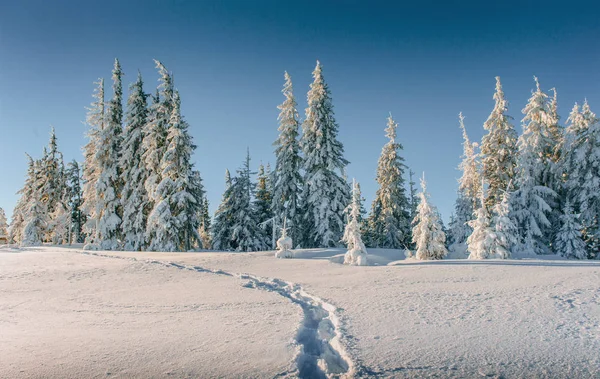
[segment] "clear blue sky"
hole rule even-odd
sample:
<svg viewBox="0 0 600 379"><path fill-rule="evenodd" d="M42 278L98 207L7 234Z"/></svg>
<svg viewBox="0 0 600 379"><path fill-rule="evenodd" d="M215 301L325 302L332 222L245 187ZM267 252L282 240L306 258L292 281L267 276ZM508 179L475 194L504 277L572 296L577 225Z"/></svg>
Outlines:
<svg viewBox="0 0 600 379"><path fill-rule="evenodd" d="M292 77L301 115L306 105L306 95L316 59L321 60L332 94L342 142L349 160L348 174L360 182L369 207L376 188L374 180L378 156L385 141L384 131L388 111L399 121L399 134L407 164L420 175L425 170L433 200L447 221L454 204L462 140L456 115L462 110L472 140L479 140L484 132L482 126L493 106L494 77L499 74L519 133L522 110L534 85L532 75L538 75L543 89L557 88L562 122L575 102L587 98L593 110L600 113L600 7L581 2L441 1L396 2L388 1L252 1L130 0L124 1L0 0L0 204L10 216L26 171L25 151L39 158L53 124L66 160L82 160L81 147L85 142L85 107L90 103L94 80L103 76L108 82L114 58L119 57L129 84L141 70L149 93L158 84L152 58L160 60L172 71L182 98L182 108L198 147L194 159L201 172L214 211L224 188L224 170L239 167L249 146L254 165L274 161L271 144L277 136L277 105L282 102L283 71L287 70Z"/></svg>

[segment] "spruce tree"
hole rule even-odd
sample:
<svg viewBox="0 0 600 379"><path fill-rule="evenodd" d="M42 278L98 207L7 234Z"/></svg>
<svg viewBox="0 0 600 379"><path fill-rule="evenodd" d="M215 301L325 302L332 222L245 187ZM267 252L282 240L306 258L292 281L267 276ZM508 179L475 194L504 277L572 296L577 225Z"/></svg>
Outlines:
<svg viewBox="0 0 600 379"><path fill-rule="evenodd" d="M97 196L96 186L100 172L100 168L96 157L100 140L100 131L103 130L106 123L105 111L104 88L104 79L99 79L94 83L97 87L94 92L93 96L94 100L88 110L86 121L88 128L87 134L88 142L84 147L83 182L83 200L82 209L86 217L86 221L84 229L86 236L86 246L83 248L97 248L98 238L98 226L99 216L97 210L97 205L98 201Z"/></svg>
<svg viewBox="0 0 600 379"><path fill-rule="evenodd" d="M344 264L363 266L367 265L367 251L362 240L360 227L361 213L361 195L359 183L354 180L353 179L352 199L350 204L346 210L347 214L347 221L342 240L346 245L348 250L347 251L344 258Z"/></svg>
<svg viewBox="0 0 600 379"><path fill-rule="evenodd" d="M115 250L120 247L118 242L121 220L120 198L121 182L119 165L122 141L122 73L119 61L115 60L112 76L113 82L113 97L108 105L106 127L99 131L98 142L96 149L96 157L98 173L98 178L96 184L96 216L98 220L97 231L100 248L107 250Z"/></svg>
<svg viewBox="0 0 600 379"><path fill-rule="evenodd" d="M376 179L379 186L372 207L370 224L370 243L376 247L398 249L405 248L410 241L410 219L411 205L406 195L404 177L405 163L399 152L404 148L396 141L397 133L396 134L397 124L390 115L387 121L386 136L389 140L383 148L378 163Z"/></svg>
<svg viewBox="0 0 600 379"><path fill-rule="evenodd" d="M274 248L272 245L273 216L272 207L273 200L272 193L270 189L270 183L269 173L266 172L263 164L259 165L254 205L257 213L257 221L262 232L262 238L265 245Z"/></svg>
<svg viewBox="0 0 600 379"><path fill-rule="evenodd" d="M6 216L5 212L3 208L0 208L0 240L4 241L8 241L9 234L8 231L8 225Z"/></svg>
<svg viewBox="0 0 600 379"><path fill-rule="evenodd" d="M82 209L83 200L83 196L81 184L81 174L78 162L74 160L67 164L66 177L68 192L68 206L70 210L71 234L72 232L71 242L82 243L84 239L83 227L85 223L85 215Z"/></svg>
<svg viewBox="0 0 600 379"><path fill-rule="evenodd" d="M479 168L478 156L475 151L477 144L471 142L467 134L462 113L459 113L459 124L463 134L463 153L461 162L458 169L463 172L459 181L458 196L455 205L454 216L450 225L450 231L452 244L449 249L454 252L464 250L464 245L468 237L472 232L472 228L468 223L475 218L475 210L479 208L481 201L480 197L482 180Z"/></svg>
<svg viewBox="0 0 600 379"><path fill-rule="evenodd" d="M489 132L482 138L481 150L482 176L488 185L487 196L485 203L489 211L501 201L502 194L507 188L508 184L515 180L517 161L517 134L511 122L512 118L507 114L508 110L508 103L505 99L504 94L500 80L500 77L496 77L496 88L494 96L495 105L490 115L484 124L484 129Z"/></svg>
<svg viewBox="0 0 600 379"><path fill-rule="evenodd" d="M476 218L468 222L473 231L467 239L467 250L469 253L468 259L485 259L494 257L493 244L494 233L491 224L490 216L484 201L485 197L483 191L483 184L482 182L481 197L479 208L476 211Z"/></svg>
<svg viewBox="0 0 600 379"><path fill-rule="evenodd" d="M35 176L35 163L33 159L30 155L26 154L28 161L28 168L25 182L22 188L16 193L20 196L13 210L13 214L9 230L9 239L12 243L21 244L23 238L23 234L25 226L28 203L33 197L33 192Z"/></svg>
<svg viewBox="0 0 600 379"><path fill-rule="evenodd" d="M547 95L541 91L537 78L534 78L536 82L536 89L523 111L525 115L523 119L523 134L519 137L518 144L519 150L517 184L518 189L514 194L512 207L514 215L519 224L525 253L547 254L550 241L551 225L548 216L552 210L550 204L553 204L556 193L546 185L548 177L547 167L552 164L545 155L552 144L549 135L548 126L552 121Z"/></svg>
<svg viewBox="0 0 600 379"><path fill-rule="evenodd" d="M511 192L505 191L502 196L502 201L494 206L493 211L494 236L491 249L492 257L502 259L506 259L510 258L515 247L520 246L518 229L515 222L510 216ZM509 184L506 188L510 188Z"/></svg>
<svg viewBox="0 0 600 379"><path fill-rule="evenodd" d="M574 199L580 214L580 218L587 247L589 258L597 258L600 253L600 227L599 223L600 213L600 121L590 108L586 100L582 107L580 119L575 138L571 148L573 154L571 172L568 186L571 190L570 192Z"/></svg>
<svg viewBox="0 0 600 379"><path fill-rule="evenodd" d="M142 157L147 173L147 178L145 182L145 187L149 201L148 208L153 211L160 200L157 191L157 187L162 180L161 163L167 147L166 144L167 130L173 107L173 83L172 76L161 62L155 60L156 66L159 72L160 77L156 95L153 98L153 102L149 109L148 121L143 131L143 153ZM153 230L147 230L146 235L146 240L150 245L155 237Z"/></svg>
<svg viewBox="0 0 600 379"><path fill-rule="evenodd" d="M212 231L210 214L209 209L209 202L205 194L202 199L199 217L199 226L198 233L200 237L200 240L197 246L202 249L211 249L212 245L212 240L211 231Z"/></svg>
<svg viewBox="0 0 600 379"><path fill-rule="evenodd" d="M297 105L293 92L291 77L285 72L285 83L282 91L285 98L284 102L279 106L279 136L274 143L276 160L273 184L273 203L272 208L276 221L276 225L281 226L286 219L287 233L294 243L298 243L301 235L302 215L300 208L300 197L302 190L302 177L300 173L302 162L300 155L300 148L298 140L299 128Z"/></svg>
<svg viewBox="0 0 600 379"><path fill-rule="evenodd" d="M445 244L446 237L441 226L436 207L430 204L429 198L424 177L421 180L422 192L419 193L420 200L413 223L412 237L412 241L415 245L416 249L415 258L421 260L433 260L442 259L448 254Z"/></svg>
<svg viewBox="0 0 600 379"><path fill-rule="evenodd" d="M139 72L137 79L130 87L130 94L127 101L127 109L125 117L125 130L120 163L121 171L121 182L123 186L121 197L121 206L123 210L122 231L125 249L137 251L145 249L146 243L145 237L147 220L147 214L149 213L148 196L144 186L147 178L147 172L142 157L144 153L143 145L144 131L148 116L147 101L148 96L143 89L143 80Z"/></svg>
<svg viewBox="0 0 600 379"><path fill-rule="evenodd" d="M47 210L43 201L43 189L44 179L43 166L41 160L36 160L33 164L32 181L27 185L31 186L27 190L28 195L27 204L25 211L23 236L21 243L22 246L37 246L42 244L45 232L48 226L48 219Z"/></svg>
<svg viewBox="0 0 600 379"><path fill-rule="evenodd" d="M214 222L212 226L212 247L216 250L233 250L232 242L233 214L233 196L232 181L229 170L226 170L225 181L226 186L222 198L221 202L215 213Z"/></svg>
<svg viewBox="0 0 600 379"><path fill-rule="evenodd" d="M253 195L255 192L256 184L251 181L251 177L254 173L250 169L250 157L248 152L247 156L242 167L237 172L237 176L231 179L230 195L231 197L230 209L231 215L231 232L230 239L232 248L237 251L254 251L265 250L267 246L258 225L258 217L256 209L252 201Z"/></svg>
<svg viewBox="0 0 600 379"><path fill-rule="evenodd" d="M554 243L555 252L567 258L583 259L587 258L586 249L586 245L582 236L582 225L579 224L578 219L578 215L575 215L569 201L566 201L563 214L560 219L561 223L560 229L556 235L555 245Z"/></svg>
<svg viewBox="0 0 600 379"><path fill-rule="evenodd" d="M304 185L302 199L303 203L305 234L303 246L308 247L327 247L338 246L344 230L344 210L350 199L348 184L345 179L345 168L348 162L343 156L344 149L342 143L337 139L338 127L334 114L330 91L323 77L321 65L318 61L313 74L314 80L308 93L308 104L301 142L301 147L304 153Z"/></svg>
<svg viewBox="0 0 600 379"><path fill-rule="evenodd" d="M167 125L166 150L162 157L160 167L160 176L161 180L156 187L154 194L155 205L148 217L148 223L147 234L154 236L150 246L151 250L171 251L190 250L194 241L199 239L197 232L198 223L196 218L200 199L195 197L197 183L192 178L192 172L191 155L195 147L189 134L187 122L182 118L180 110L180 98L178 92L174 92L172 113Z"/></svg>

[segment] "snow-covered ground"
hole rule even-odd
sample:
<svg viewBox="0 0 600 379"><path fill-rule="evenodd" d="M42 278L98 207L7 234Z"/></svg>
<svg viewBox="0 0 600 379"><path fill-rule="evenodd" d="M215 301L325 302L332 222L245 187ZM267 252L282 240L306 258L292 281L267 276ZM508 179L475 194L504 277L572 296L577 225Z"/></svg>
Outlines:
<svg viewBox="0 0 600 379"><path fill-rule="evenodd" d="M21 250L0 248L0 377L264 377L420 377L587 378L600 376L600 261L566 261L553 256L542 259L419 262L405 259L400 251L370 249L369 261L377 266L359 267L342 266L343 250L329 249L296 251L296 259L275 259L272 252L248 253L164 253L86 252L76 248L41 247Z"/></svg>

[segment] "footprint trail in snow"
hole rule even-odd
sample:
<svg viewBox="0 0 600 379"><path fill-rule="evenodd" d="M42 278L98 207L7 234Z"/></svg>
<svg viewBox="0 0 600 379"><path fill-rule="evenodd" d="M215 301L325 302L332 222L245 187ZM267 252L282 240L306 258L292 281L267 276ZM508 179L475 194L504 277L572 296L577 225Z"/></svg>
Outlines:
<svg viewBox="0 0 600 379"><path fill-rule="evenodd" d="M295 338L296 343L300 346L301 350L295 359L297 372L293 373L300 378L343 378L352 377L354 372L354 365L341 343L340 321L335 313L337 308L321 299L306 292L300 285L273 278L265 278L248 274L231 273L221 270L213 270L199 266L185 265L169 261L149 260L105 254L81 250L80 254L149 263L178 269L233 277L248 281L242 286L276 293L298 305L303 310L303 319Z"/></svg>

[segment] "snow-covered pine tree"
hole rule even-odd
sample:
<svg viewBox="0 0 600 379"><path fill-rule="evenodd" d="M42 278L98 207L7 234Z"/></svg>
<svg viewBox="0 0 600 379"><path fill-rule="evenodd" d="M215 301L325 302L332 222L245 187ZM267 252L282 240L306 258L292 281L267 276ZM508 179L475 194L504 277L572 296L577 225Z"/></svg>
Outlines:
<svg viewBox="0 0 600 379"><path fill-rule="evenodd" d="M100 248L107 250L115 250L120 247L118 239L120 233L121 215L120 192L122 187L121 182L119 164L121 154L122 136L122 72L119 62L116 58L112 74L113 84L113 97L108 104L107 112L106 127L100 130L98 136L98 144L96 148L96 156L98 175L98 179L96 183L96 217L98 218L97 231Z"/></svg>
<svg viewBox="0 0 600 379"><path fill-rule="evenodd" d="M162 179L161 174L161 162L167 148L166 143L168 123L172 113L173 105L173 95L174 89L172 76L161 62L154 60L160 76L156 95L153 98L153 102L149 109L148 121L143 130L143 154L142 158L146 169L147 177L145 184L145 188L148 195L149 203L148 207L151 211L157 206L158 200L157 188ZM146 236L147 243L151 243L155 236L152 231L147 231Z"/></svg>
<svg viewBox="0 0 600 379"><path fill-rule="evenodd" d="M567 258L583 259L587 258L586 245L581 234L582 228L578 221L578 215L575 215L569 201L566 201L563 214L560 219L561 223L560 230L557 232L554 246L555 252Z"/></svg>
<svg viewBox="0 0 600 379"><path fill-rule="evenodd" d="M270 187L270 183L269 173L266 172L263 164L259 165L255 195L254 205L257 215L257 221L262 234L263 243L267 246L275 248L272 244L273 235L272 234L273 227L272 222L273 216L272 207L273 199Z"/></svg>
<svg viewBox="0 0 600 379"><path fill-rule="evenodd" d="M493 241L495 236L491 224L490 217L485 204L484 183L482 183L481 190L480 204L475 213L477 218L468 222L473 231L467 239L467 250L469 253L468 259L481 259L494 258L493 251Z"/></svg>
<svg viewBox="0 0 600 379"><path fill-rule="evenodd" d="M475 151L477 144L470 141L464 123L464 117L461 112L459 115L459 122L463 135L463 153L461 162L458 169L463 172L459 181L458 196L455 205L454 216L450 225L450 231L452 244L449 249L460 256L465 249L465 244L468 237L472 232L472 228L468 223L475 218L475 210L479 208L481 200L480 198L482 178L479 168L478 156Z"/></svg>
<svg viewBox="0 0 600 379"><path fill-rule="evenodd" d="M589 258L600 258L600 131L600 121L591 110L586 99L581 111L581 124L578 128L578 132L572 147L574 164L573 175L569 180L569 186L572 190L580 215L580 221L583 227L584 238L586 242Z"/></svg>
<svg viewBox="0 0 600 379"><path fill-rule="evenodd" d="M296 244L300 242L302 219L302 213L300 209L300 197L302 190L302 177L300 173L302 162L300 155L300 148L298 140L299 128L297 105L293 92L291 77L285 72L285 83L282 91L285 98L284 102L278 106L280 113L278 117L279 123L279 136L274 143L276 159L273 186L273 213L276 218L276 225L282 225L285 218L288 230L288 234Z"/></svg>
<svg viewBox="0 0 600 379"><path fill-rule="evenodd" d="M78 162L74 160L67 164L66 175L66 179L68 191L68 206L71 211L70 221L71 225L71 234L72 232L71 242L78 243L82 243L84 240L83 226L85 223L85 215L82 210L83 197L81 183L81 174Z"/></svg>
<svg viewBox="0 0 600 379"><path fill-rule="evenodd" d="M130 92L127 102L127 109L125 117L125 130L120 163L121 171L121 182L123 186L121 197L121 205L123 212L122 222L121 226L125 250L139 251L144 249L146 245L145 237L147 220L147 215L150 210L148 206L148 197L145 186L147 172L142 157L144 153L143 145L144 133L144 128L147 123L148 110L147 105L147 95L143 89L142 75L138 72L137 80L129 86Z"/></svg>
<svg viewBox="0 0 600 379"><path fill-rule="evenodd" d="M172 113L167 126L166 149L162 157L160 167L160 174L161 180L156 187L154 194L155 205L148 217L147 234L154 236L149 249L164 251L171 251L190 250L194 241L200 240L197 234L198 223L197 218L201 198L196 198L195 194L198 189L193 187L200 185L193 180L191 156L195 147L189 134L187 122L182 118L180 110L180 98L178 92L174 92Z"/></svg>
<svg viewBox="0 0 600 379"><path fill-rule="evenodd" d="M36 160L33 165L33 179L30 184L31 186L27 191L28 193L27 206L25 211L23 237L22 236L21 246L37 246L42 244L44 236L48 223L48 219L47 210L42 200L42 194L44 179L42 161Z"/></svg>
<svg viewBox="0 0 600 379"><path fill-rule="evenodd" d="M511 192L505 191L502 196L502 201L494 206L493 213L494 236L491 251L492 257L502 259L507 259L511 257L513 249L520 245L519 238L519 232L517 226L514 221L510 216ZM506 188L510 188L509 184Z"/></svg>
<svg viewBox="0 0 600 379"><path fill-rule="evenodd" d="M64 165L62 153L58 150L57 139L54 127L51 127L50 138L48 148L41 161L41 168L43 172L42 177L43 182L41 191L42 195L42 200L45 204L48 214L52 215L61 202L65 189L66 184L64 177ZM54 223L52 217L50 217L50 223L47 231L49 238L53 231Z"/></svg>
<svg viewBox="0 0 600 379"><path fill-rule="evenodd" d="M361 202L361 195L360 188L357 182L353 179L352 192L352 199L350 205L346 208L347 216L347 222L342 239L348 249L344 258L344 264L350 265L367 266L367 251L361 237L360 224L361 212L360 208Z"/></svg>
<svg viewBox="0 0 600 379"><path fill-rule="evenodd" d="M422 192L419 193L420 200L413 223L412 240L416 247L415 258L421 260L431 260L442 259L448 254L445 244L446 236L442 229L438 215L437 209L430 203L424 175L421 181Z"/></svg>
<svg viewBox="0 0 600 379"><path fill-rule="evenodd" d="M212 235L212 247L216 250L233 250L231 235L232 237L233 225L233 195L232 182L229 170L226 170L225 181L225 190L222 196L222 200L215 213L214 220L211 231Z"/></svg>
<svg viewBox="0 0 600 379"><path fill-rule="evenodd" d="M304 154L304 183L302 199L303 203L305 234L303 247L327 247L338 246L344 230L344 211L350 199L349 192L349 186L345 178L345 168L348 162L343 156L344 149L342 143L337 139L338 127L334 114L330 91L323 77L321 64L318 60L313 75L314 80L308 93L308 106L306 110L306 116L303 126L303 133L300 144Z"/></svg>
<svg viewBox="0 0 600 379"><path fill-rule="evenodd" d="M11 243L21 244L23 238L23 234L25 226L25 219L28 207L28 202L32 199L35 177L35 163L32 157L28 154L26 154L28 161L28 168L25 182L22 188L16 193L20 196L13 210L13 214L9 230L9 239Z"/></svg>
<svg viewBox="0 0 600 379"><path fill-rule="evenodd" d="M256 251L265 250L267 247L258 224L258 218L256 209L252 201L252 197L255 190L256 184L251 182L251 175L254 174L250 169L250 156L248 151L243 167L237 171L238 175L232 179L231 191L232 205L232 224L231 243L233 248L238 251Z"/></svg>
<svg viewBox="0 0 600 379"><path fill-rule="evenodd" d="M487 196L485 200L486 205L489 211L501 201L502 194L507 188L508 184L515 180L517 161L517 133L511 122L512 118L507 114L508 110L508 103L505 99L504 94L500 80L500 77L496 77L496 88L494 96L495 105L490 115L484 124L484 129L489 132L482 138L481 150L482 176L488 185Z"/></svg>
<svg viewBox="0 0 600 379"><path fill-rule="evenodd" d="M406 195L404 176L405 164L400 152L404 147L396 140L397 134L397 124L390 114L387 120L386 136L389 140L382 149L378 164L376 179L379 186L372 204L370 227L370 244L375 247L398 249L404 248L411 242L410 229L410 219L411 205Z"/></svg>
<svg viewBox="0 0 600 379"><path fill-rule="evenodd" d="M413 181L414 173L412 170L409 170L409 192L410 214L410 220L413 220L416 215L416 210L418 206L419 200L418 191L416 186L416 182Z"/></svg>
<svg viewBox="0 0 600 379"><path fill-rule="evenodd" d="M98 162L96 156L100 135L100 131L103 130L106 122L105 110L104 87L104 79L99 79L94 84L98 85L94 92L93 96L94 100L88 108L86 123L89 129L87 133L88 143L84 146L83 183L83 200L82 209L86 217L86 222L84 227L84 231L86 235L86 244L83 249L94 249L98 248L98 224L99 216L96 211L97 207L96 185L98 180L99 172Z"/></svg>
<svg viewBox="0 0 600 379"><path fill-rule="evenodd" d="M9 233L8 232L8 225L6 216L5 212L3 208L0 208L0 241L4 242L8 242Z"/></svg>
<svg viewBox="0 0 600 379"><path fill-rule="evenodd" d="M198 218L199 218L199 224L198 233L200 237L200 240L197 246L202 249L211 249L212 245L211 226L211 220L209 210L209 202L207 197L205 193L202 199L200 211Z"/></svg>
<svg viewBox="0 0 600 379"><path fill-rule="evenodd" d="M524 253L547 254L550 241L551 225L548 216L552 210L549 202L553 203L556 193L543 183L547 183L547 167L552 165L551 161L544 156L552 144L548 126L552 122L550 107L545 93L541 91L538 80L534 77L537 89L533 94L523 112L525 116L523 120L523 133L518 140L519 153L518 162L517 185L518 190L514 192L511 206L514 216L519 224Z"/></svg>

